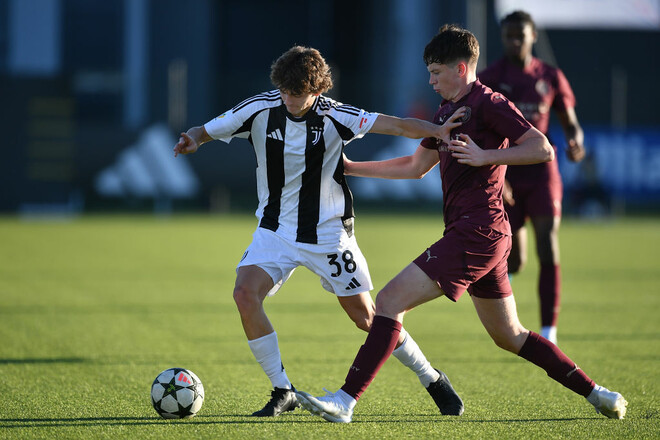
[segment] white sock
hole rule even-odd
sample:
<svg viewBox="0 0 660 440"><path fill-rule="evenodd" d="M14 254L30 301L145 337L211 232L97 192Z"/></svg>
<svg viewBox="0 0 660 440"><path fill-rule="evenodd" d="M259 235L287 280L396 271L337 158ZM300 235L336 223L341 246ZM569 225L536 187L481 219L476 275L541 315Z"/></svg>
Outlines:
<svg viewBox="0 0 660 440"><path fill-rule="evenodd" d="M333 395L346 407L352 410L356 405L357 401L351 396L341 389L340 389Z"/></svg>
<svg viewBox="0 0 660 440"><path fill-rule="evenodd" d="M547 339L556 345L557 343L557 330L556 326L544 326L541 328L540 335L543 337Z"/></svg>
<svg viewBox="0 0 660 440"><path fill-rule="evenodd" d="M415 372L423 386L426 388L433 382L437 381L441 375L432 367L419 347L409 334L402 329L402 332L405 332L405 338L401 346L394 350L392 354L404 365Z"/></svg>
<svg viewBox="0 0 660 440"><path fill-rule="evenodd" d="M253 340L249 340L248 344L257 361L261 366L264 371L269 378L273 386L278 388L291 389L291 384L285 372L281 359L276 332L264 336Z"/></svg>

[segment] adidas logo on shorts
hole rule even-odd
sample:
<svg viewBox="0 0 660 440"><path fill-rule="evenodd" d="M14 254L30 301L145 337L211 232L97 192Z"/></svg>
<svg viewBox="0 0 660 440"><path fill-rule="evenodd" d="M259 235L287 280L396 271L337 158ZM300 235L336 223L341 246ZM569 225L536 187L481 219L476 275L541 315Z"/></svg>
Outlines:
<svg viewBox="0 0 660 440"><path fill-rule="evenodd" d="M355 277L354 276L351 280L351 281L345 289L345 290L349 290L354 289L361 286L361 284L357 281Z"/></svg>

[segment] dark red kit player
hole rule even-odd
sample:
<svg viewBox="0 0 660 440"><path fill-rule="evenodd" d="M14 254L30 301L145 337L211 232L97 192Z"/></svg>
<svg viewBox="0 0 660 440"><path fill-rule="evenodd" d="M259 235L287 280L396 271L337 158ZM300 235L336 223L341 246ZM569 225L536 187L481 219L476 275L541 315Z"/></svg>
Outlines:
<svg viewBox="0 0 660 440"><path fill-rule="evenodd" d="M506 262L511 246L511 235L503 205L502 194L506 165L521 165L553 161L554 151L545 136L528 122L509 100L479 82L475 73L480 46L473 34L457 26L447 24L426 46L424 56L432 88L445 99L433 120L440 125L459 114L462 125L452 129L448 140L424 139L413 155L377 162L345 162L346 173L358 176L388 178L420 178L439 163L443 183L445 231L442 238L432 244L388 283L377 295L376 314L368 336L349 369L344 385L338 391L319 398L301 391L295 394L305 409L332 422L350 423L355 405L395 347L406 311L444 295L455 301L467 290L484 327L497 345L541 367L552 378L572 391L585 397L598 411L611 418L624 418L627 403L622 395L598 385L552 342L522 326L518 318L514 298L506 271Z"/></svg>
<svg viewBox="0 0 660 440"><path fill-rule="evenodd" d="M575 112L576 101L569 83L560 69L550 66L532 55L532 49L537 37L536 27L530 15L522 11L515 11L502 19L501 24L502 41L505 53L503 58L495 62L478 75L479 80L485 85L503 94L515 104L529 122L547 137L551 111L555 112L562 127L568 148L566 152L569 159L576 162L584 159L583 134ZM557 321L559 313L561 284L558 234L562 208L562 183L556 160L541 164L509 166L506 173L505 206L513 231L512 250L508 259L509 273L513 275L523 268L527 260L527 234L525 224L528 218L533 226L540 269L538 282L541 316L541 335L557 344Z"/></svg>

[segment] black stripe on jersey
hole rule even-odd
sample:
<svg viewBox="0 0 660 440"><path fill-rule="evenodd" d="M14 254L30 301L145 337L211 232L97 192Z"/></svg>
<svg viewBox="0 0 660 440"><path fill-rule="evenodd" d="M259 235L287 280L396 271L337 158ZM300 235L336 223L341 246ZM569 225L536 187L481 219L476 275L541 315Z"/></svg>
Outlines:
<svg viewBox="0 0 660 440"><path fill-rule="evenodd" d="M277 90L273 90L268 92L263 92L254 96L248 98L244 100L235 106L235 108L238 107L242 107L246 104L255 100L263 99L268 98L279 97L279 91Z"/></svg>
<svg viewBox="0 0 660 440"><path fill-rule="evenodd" d="M353 197L345 177L344 172L343 153L339 159L337 166L333 175L334 180L341 186L344 194L345 205L342 219L345 223L345 221L354 217L353 201ZM352 229L349 233L350 237L352 234Z"/></svg>
<svg viewBox="0 0 660 440"><path fill-rule="evenodd" d="M318 240L316 229L319 221L321 190L321 175L323 164L323 158L325 151L325 144L323 135L324 127L324 119L315 114L308 118L306 125L307 133L306 138L305 161L305 170L302 175L301 188L299 194L298 221L297 237L296 241L304 243L316 244Z"/></svg>
<svg viewBox="0 0 660 440"><path fill-rule="evenodd" d="M263 101L275 102L281 99L280 95L278 91L272 91L270 92L262 93L254 96L243 101L237 105L233 109L232 107L232 112L235 112L254 102Z"/></svg>
<svg viewBox="0 0 660 440"><path fill-rule="evenodd" d="M274 231L278 230L282 190L285 182L284 159L284 143L286 124L286 114L278 107L269 110L266 133L267 135L265 143L266 156L267 183L269 192L268 199L268 203L264 208L263 215L260 223L260 227ZM269 134L277 132L278 135L269 136Z"/></svg>
<svg viewBox="0 0 660 440"><path fill-rule="evenodd" d="M331 101L327 98L323 96L320 96L318 100L318 104L317 108L324 111L329 110L332 106L332 101Z"/></svg>
<svg viewBox="0 0 660 440"><path fill-rule="evenodd" d="M326 115L327 118L331 120L342 140L347 141L353 138L356 135L349 128L344 125L340 123L335 119L328 115Z"/></svg>
<svg viewBox="0 0 660 440"><path fill-rule="evenodd" d="M341 112L347 113L352 115L359 116L360 114L360 110L352 106L348 105L342 105L338 107L337 106L336 111Z"/></svg>
<svg viewBox="0 0 660 440"><path fill-rule="evenodd" d="M232 137L245 132L251 131L252 125L256 116L260 114L261 112L260 110L252 115L236 130L232 133ZM251 134L249 140L251 144ZM266 110L268 109L264 109L262 110Z"/></svg>
<svg viewBox="0 0 660 440"><path fill-rule="evenodd" d="M316 112L316 111L319 107L321 104L322 98L323 98L320 94L315 100L311 108L311 111Z"/></svg>
<svg viewBox="0 0 660 440"><path fill-rule="evenodd" d="M325 99L319 101L319 110L326 111L334 107L338 111L346 113L357 116L361 113L361 110L351 105L347 104L343 104L323 97Z"/></svg>

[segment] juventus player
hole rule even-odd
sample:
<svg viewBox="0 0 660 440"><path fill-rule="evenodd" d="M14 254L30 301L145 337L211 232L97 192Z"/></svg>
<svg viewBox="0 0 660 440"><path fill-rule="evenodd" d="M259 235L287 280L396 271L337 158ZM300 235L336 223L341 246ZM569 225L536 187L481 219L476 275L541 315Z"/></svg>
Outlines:
<svg viewBox="0 0 660 440"><path fill-rule="evenodd" d="M404 136L412 138L433 137L448 140L449 130L461 124L454 121L463 114L459 111L442 126L416 119L403 119L365 111L322 95L333 86L330 69L317 49L295 46L279 57L271 67L271 80L276 89L249 98L202 126L194 127L183 133L174 148L175 155L195 153L201 145L214 139L229 142L233 137L247 138L254 148L257 162L257 188L259 204L256 213L259 223L252 240L238 266L233 295L251 351L272 383L271 399L262 409L251 414L260 417L277 416L298 407L295 390L283 367L276 333L265 312L263 302L266 296L273 296L298 266L304 266L319 276L323 288L336 295L342 307L360 330L369 331L375 314L375 306L369 292L373 287L366 261L357 244L353 228L352 196L344 176L343 151L345 145L370 133ZM464 405L444 373L433 368L410 335L402 330L394 355L415 373L434 400L443 415L461 415Z"/></svg>
<svg viewBox="0 0 660 440"><path fill-rule="evenodd" d="M459 108L465 109L461 125L452 131L450 142L429 138L424 139L413 155L375 162L346 162L346 174L368 177L393 178L420 178L439 163L442 180L445 229L443 236L424 251L381 290L376 299L376 314L367 338L349 369L344 385L336 392L320 397L297 391L298 400L305 409L332 422L351 423L354 407L394 348L399 337L405 313L417 306L442 296L456 302L467 290L484 327L497 346L541 367L553 379L572 391L583 396L601 413L610 418L624 418L627 403L622 395L599 386L553 343L524 327L518 319L516 305L507 274L507 257L511 248L511 230L503 207L502 188L507 164L526 164L546 162L554 159L554 151L546 138L526 120L509 100L478 82L476 74L479 45L473 33L454 25L445 25L425 47L424 56L433 89L444 98L433 120L443 124Z"/></svg>

